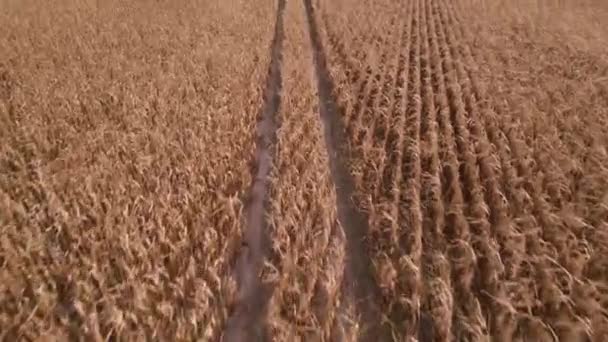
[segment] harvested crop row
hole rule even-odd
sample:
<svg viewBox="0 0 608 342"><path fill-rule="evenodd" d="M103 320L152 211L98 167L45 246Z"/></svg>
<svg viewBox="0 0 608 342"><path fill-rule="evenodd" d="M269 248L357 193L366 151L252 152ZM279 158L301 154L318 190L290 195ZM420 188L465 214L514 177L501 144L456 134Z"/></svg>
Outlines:
<svg viewBox="0 0 608 342"><path fill-rule="evenodd" d="M275 2L249 2L236 0L199 3L146 1L128 5L114 1L91 3L66 1L50 4L2 1L0 44L0 339L16 340L37 338L67 340L69 336L95 340L167 340L216 339L233 300L234 286L230 278L230 264L241 240L242 198L251 180L248 162L252 156L255 125L266 75Z"/></svg>
<svg viewBox="0 0 608 342"><path fill-rule="evenodd" d="M282 103L278 118L280 125L277 142L275 167L272 172L269 211L269 229L272 247L272 254L265 273L266 281L272 282L274 288L269 311L270 338L277 341L316 340L329 340L339 327L340 315L338 308L341 299L342 279L345 267L344 233L337 219L336 196L330 173L328 156L324 144L323 127L319 118L317 95L313 77L312 49L307 29L303 1L289 1L286 6L285 19L285 41L282 71L283 77Z"/></svg>
<svg viewBox="0 0 608 342"><path fill-rule="evenodd" d="M330 71L333 78L340 75L334 71L340 69L343 76L347 76L354 83L367 72L359 68L362 61L365 61L370 52L367 45L375 41L376 46L380 46L383 42L381 32L386 29L376 24L377 20L387 14L386 1L375 2L361 1L345 1L327 2L323 1L318 4L319 10L318 14L319 30L325 35L328 54L332 67ZM340 82L338 82L336 92L340 92ZM350 25L354 21L358 25Z"/></svg>
<svg viewBox="0 0 608 342"><path fill-rule="evenodd" d="M458 180L456 152L451 139L453 135L449 121L445 118L448 101L437 58L439 53L431 50L434 34L430 26L427 1L421 1L419 15L418 77L419 96L414 103L421 119L419 128L420 144L420 157L422 177L421 188L421 198L423 217L423 266L422 271L424 275L422 312L427 314L430 321L434 338L441 341L449 340L453 330L463 326L463 321L473 323L460 308L462 302L467 302L467 298L463 297L469 289L467 282L470 278L467 258L456 259L457 263L453 265L448 253L466 245L468 228L463 216L461 196ZM446 235L446 224L452 224L457 229L462 228L463 241L448 250ZM443 180L441 169L453 171L449 174L456 177ZM460 272L457 278L451 279L451 272ZM443 184L448 184L449 190L446 194ZM453 317L460 317L455 322ZM443 161L448 162L442 166ZM439 156L449 157L444 159ZM460 290L465 286L465 291Z"/></svg>
<svg viewBox="0 0 608 342"><path fill-rule="evenodd" d="M422 1L410 2L408 24L406 49L401 51L402 66L399 93L400 102L395 103L392 120L401 123L402 136L400 145L403 150L397 152L402 154L395 163L388 164L387 168L399 170L393 188L397 195L386 204L386 208L390 210L390 216L385 212L379 212L387 227L381 230L391 233L375 239L375 246L384 246L390 253L385 264L380 263L383 259L378 257L380 274L385 276L384 281L386 291L385 300L392 309L391 317L395 335L399 338L412 339L421 334L420 338L429 338L436 325L429 326L429 322L438 311L429 309L425 302L429 296L439 294L431 289L432 294L422 287L423 282L435 281L435 275L427 276L422 259L424 234L424 223L430 222L422 219L431 212L421 205L421 186L427 180L422 178L422 169L421 164L423 143L421 139L422 100L423 92L421 81L421 58L422 36L421 26L422 10ZM390 158L392 146L387 145L386 156ZM399 316L405 317L405 322L399 322ZM385 182L389 180L378 178L377 182ZM401 324L405 324L407 331L400 328ZM384 206L378 205L379 209L383 210ZM422 317L418 312L422 308ZM441 291L439 286L436 290Z"/></svg>
<svg viewBox="0 0 608 342"><path fill-rule="evenodd" d="M368 56L369 70L367 77L363 81L360 87L360 92L355 94L355 102L351 112L346 114L349 119L349 124L347 128L349 135L353 137L350 147L353 153L362 155L362 160L368 160L364 154L370 152L370 146L371 140L365 138L370 136L370 126L375 120L374 106L377 98L385 94L380 94L381 87L384 79L389 71L385 70L388 66L388 60L394 59L392 56L398 52L398 46L400 30L398 23L399 17L396 15L389 20L389 29L383 35L384 42L378 47L380 51L377 55L371 54ZM354 164L352 168L358 168ZM361 174L362 178L367 175Z"/></svg>
<svg viewBox="0 0 608 342"><path fill-rule="evenodd" d="M412 86L411 78L415 74L410 60L412 47L415 43L416 16L417 8L415 2L409 2L407 6L402 6L396 32L396 41L394 46L386 47L390 54L387 63L387 70L378 83L373 85L371 105L366 109L370 117L362 143L356 147L356 158L353 162L354 167L360 169L362 173L358 186L360 203L368 208L370 229L368 235L368 246L373 262L375 278L382 291L382 306L393 337L397 339L411 338L418 333L418 327L421 237L419 196L420 168L418 160L418 139L409 140L408 133L411 127L415 127L419 116L415 114L406 117L406 102L412 100L408 90ZM408 149L412 154L403 151ZM403 230L410 225L411 229Z"/></svg>
<svg viewBox="0 0 608 342"><path fill-rule="evenodd" d="M370 245L375 261L376 277L383 291L383 304L386 308L386 315L391 325L393 338L401 340L414 338L418 332L420 300L421 217L419 198L420 170L418 144L418 139L409 133L417 134L419 118L417 115L407 115L408 101L412 100L410 91L415 73L415 65L411 60L417 37L416 28L418 8L416 2L410 2L404 8L403 20L399 24L399 45L393 64L394 74L389 75L391 83L386 85L379 96L375 120L379 122L374 125L376 142L369 145L376 149L376 158L370 158L368 166L375 171L369 173L374 177L366 179L376 184L367 184L371 197L373 208L370 215Z"/></svg>

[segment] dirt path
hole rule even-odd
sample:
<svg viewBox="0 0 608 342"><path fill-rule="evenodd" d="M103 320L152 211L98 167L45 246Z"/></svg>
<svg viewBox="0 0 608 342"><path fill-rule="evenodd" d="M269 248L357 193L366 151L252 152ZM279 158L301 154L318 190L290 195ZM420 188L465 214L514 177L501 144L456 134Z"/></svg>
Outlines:
<svg viewBox="0 0 608 342"><path fill-rule="evenodd" d="M269 176L272 165L277 127L276 116L280 106L282 81L281 73L282 50L284 37L283 22L285 0L279 0L277 12L274 37L270 48L271 58L265 92L265 98L257 128L257 141L255 155L254 177L245 211L246 212L241 250L234 271L238 287L238 302L227 323L223 339L225 341L242 341L267 340L263 322L272 289L261 281L260 275L269 246L265 208L267 203Z"/></svg>
<svg viewBox="0 0 608 342"><path fill-rule="evenodd" d="M343 291L343 296L349 296L353 298L357 312L361 317L361 322L365 322L366 326L361 329L360 341L369 341L377 339L384 340L390 338L389 331L382 326L380 307L378 306L380 295L379 289L373 277L371 260L367 254L365 244L365 237L369 229L365 214L358 209L353 202L354 192L354 182L346 165L344 146L347 146L343 135L344 127L338 115L338 111L335 101L332 96L333 85L327 69L325 55L314 17L314 9L310 0L304 0L313 50L313 61L315 65L320 106L320 115L324 128L325 137L330 163L331 174L336 188L337 200L338 218L344 230L347 241L347 264L345 272Z"/></svg>

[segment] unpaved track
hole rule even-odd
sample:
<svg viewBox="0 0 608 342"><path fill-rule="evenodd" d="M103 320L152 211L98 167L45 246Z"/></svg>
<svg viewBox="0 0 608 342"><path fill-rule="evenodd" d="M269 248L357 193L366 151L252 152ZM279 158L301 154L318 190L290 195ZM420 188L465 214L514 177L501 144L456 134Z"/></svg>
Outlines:
<svg viewBox="0 0 608 342"><path fill-rule="evenodd" d="M263 266L264 260L268 253L269 245L265 210L268 200L268 185L276 141L276 133L277 127L276 116L280 106L282 81L281 74L282 49L284 36L283 21L285 6L285 0L278 0L274 37L270 48L271 56L265 94L265 98L257 128L257 139L255 155L255 167L253 181L245 211L246 212L241 250L234 269L238 290L238 297L235 309L227 323L223 337L223 341L251 341L267 339L264 324L268 302L271 295L272 287L262 283L260 276Z"/></svg>
<svg viewBox="0 0 608 342"><path fill-rule="evenodd" d="M325 139L329 157L331 174L336 188L338 218L344 230L347 241L347 263L344 280L343 297L352 297L355 303L355 307L363 323L360 339L364 341L371 341L377 339L385 340L391 337L387 331L382 329L380 320L381 314L378 304L379 298L379 289L375 283L371 271L371 262L367 254L364 244L364 239L368 229L366 216L353 204L354 186L353 181L346 166L344 146L346 145L343 135L344 127L340 120L335 102L332 96L333 86L327 70L325 53L317 29L314 11L311 0L303 0L307 14L310 36L313 48L313 61L315 65L320 106L320 115L324 128Z"/></svg>

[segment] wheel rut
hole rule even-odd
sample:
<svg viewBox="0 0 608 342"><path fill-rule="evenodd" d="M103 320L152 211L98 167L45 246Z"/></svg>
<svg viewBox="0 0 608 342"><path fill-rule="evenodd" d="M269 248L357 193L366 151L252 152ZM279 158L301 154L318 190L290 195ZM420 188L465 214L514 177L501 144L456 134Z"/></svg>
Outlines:
<svg viewBox="0 0 608 342"><path fill-rule="evenodd" d="M245 207L245 216L243 226L243 242L233 270L237 285L237 300L235 306L228 319L223 336L223 341L253 341L268 340L264 319L265 320L268 303L273 289L268 285L263 283L261 276L265 258L267 257L270 244L265 215L268 199L269 177L272 166L278 126L276 118L281 102L282 77L281 72L282 52L284 36L283 20L286 0L279 0L277 10L274 35L270 48L271 58L265 88L264 101L260 110L259 119L256 129L256 146L253 163L254 163L253 178Z"/></svg>
<svg viewBox="0 0 608 342"><path fill-rule="evenodd" d="M329 74L325 53L315 21L314 9L311 0L303 0L306 12L309 32L313 50L313 62L316 74L320 107L320 118L323 124L326 147L328 152L331 175L336 190L338 218L347 239L347 265L345 271L343 290L344 295L353 298L357 313L360 317L360 321L365 323L361 330L360 341L382 340L390 340L390 333L388 328L383 326L381 321L382 313L378 305L380 297L380 291L374 280L371 261L366 251L365 240L366 234L369 230L367 217L357 207L353 201L355 185L346 163L345 156L346 139L344 135L344 126L339 116L338 107L335 100L332 96L334 86Z"/></svg>

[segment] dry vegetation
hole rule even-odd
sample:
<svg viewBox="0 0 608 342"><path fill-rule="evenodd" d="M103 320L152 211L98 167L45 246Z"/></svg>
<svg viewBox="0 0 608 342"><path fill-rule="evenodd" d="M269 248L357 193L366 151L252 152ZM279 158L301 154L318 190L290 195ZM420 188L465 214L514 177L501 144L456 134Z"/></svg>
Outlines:
<svg viewBox="0 0 608 342"><path fill-rule="evenodd" d="M0 0L0 340L68 339L101 340L245 340L263 330L263 339L280 341L373 340L426 341L608 341L608 77L608 5L599 0L297 0L279 1L136 2L81 2L62 0L52 6L33 1ZM249 258L264 265L248 271L262 286L248 287L236 264ZM251 229L250 198L260 199L262 231ZM261 174L256 145L270 152L270 174ZM269 114L278 127L264 135L255 124ZM251 195L256 184L268 184L259 195ZM276 111L260 110L280 98ZM265 237L269 247L252 253ZM273 80L281 82L278 92L270 91Z"/></svg>
<svg viewBox="0 0 608 342"><path fill-rule="evenodd" d="M279 124L275 165L272 173L269 211L272 251L269 265L268 280L275 283L275 290L271 300L269 320L273 338L280 341L293 341L328 340L331 334L331 327L336 319L344 261L344 238L337 219L335 193L328 167L329 163L324 141L323 127L319 119L316 89L314 85L312 55L302 1L287 1L285 13L285 40L282 73L283 82L282 102L278 117Z"/></svg>
<svg viewBox="0 0 608 342"><path fill-rule="evenodd" d="M605 272L608 180L606 109L608 70L605 39L607 32L598 23L607 18L605 6L599 3L499 1L402 1L401 6L414 6L398 27L406 33L400 39L391 27L399 10L392 11L382 19L376 18L378 2L344 1L321 3L323 24L337 97L341 103L349 137L360 203L369 213L368 253L374 261L376 278L383 291L385 311L398 339L427 336L424 331L432 330L432 340L483 340L491 337L504 342L531 336L536 340L604 340L608 325ZM366 20L387 23L380 32L369 28ZM402 57L392 57L401 50Z"/></svg>
<svg viewBox="0 0 608 342"><path fill-rule="evenodd" d="M230 264L240 243L242 200L251 181L249 162L253 153L255 125L266 75L275 7L274 1L248 1L174 2L143 1L130 4L118 1L88 2L66 0L45 4L36 1L14 2L2 0L0 4L0 341L30 340L39 337L66 340L68 336L82 336L86 339L155 340L214 339L220 331L233 299L234 286L230 279Z"/></svg>

